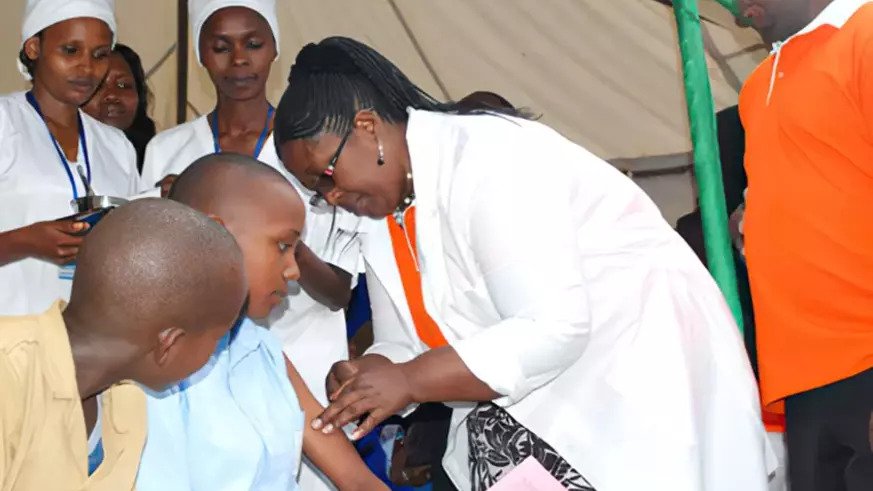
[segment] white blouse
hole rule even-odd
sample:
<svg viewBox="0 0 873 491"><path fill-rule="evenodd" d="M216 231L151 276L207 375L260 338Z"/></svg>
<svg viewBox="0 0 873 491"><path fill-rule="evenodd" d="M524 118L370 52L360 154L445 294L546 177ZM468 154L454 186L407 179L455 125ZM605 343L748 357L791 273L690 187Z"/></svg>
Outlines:
<svg viewBox="0 0 873 491"><path fill-rule="evenodd" d="M23 92L0 96L0 215L0 232L14 230L37 222L61 218L72 214L73 185L79 197L87 192L76 169L76 164L86 165L81 144L77 161L66 164L61 161L44 121L27 101ZM125 197L133 195L139 188L135 149L121 131L101 123L80 110L91 169L91 185L97 194ZM40 259L28 258L0 267L0 315L36 314L44 311L58 298L68 300L71 284L70 279L63 279L58 266ZM72 175L72 184L64 168L68 164Z"/></svg>

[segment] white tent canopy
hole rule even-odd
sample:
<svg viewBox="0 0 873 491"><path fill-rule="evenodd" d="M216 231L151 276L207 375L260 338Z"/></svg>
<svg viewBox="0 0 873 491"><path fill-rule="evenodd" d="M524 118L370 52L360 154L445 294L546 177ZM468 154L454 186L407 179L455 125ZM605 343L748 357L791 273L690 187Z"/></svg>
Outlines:
<svg viewBox="0 0 873 491"><path fill-rule="evenodd" d="M621 165L637 169L688 162L685 154L690 148L679 58L672 10L653 0L356 0L278 0L282 33L282 55L274 67L270 83L270 97L277 101L296 52L305 44L332 35L345 35L367 42L396 63L420 86L439 98L457 99L477 89L500 93L516 105L529 108L549 124L606 159L626 158ZM116 0L120 40L140 52L150 76L149 84L155 96L151 114L162 129L176 124L176 0ZM735 27L729 14L712 0L701 0L707 46L714 98L718 109L735 103L740 82L766 53L754 33ZM0 91L20 90L26 86L15 69L24 0L8 0L0 34L0 58L8 69L0 73ZM692 205L688 176L654 177L641 181L671 220ZM207 76L189 54L188 117L209 111L214 103L214 93Z"/></svg>

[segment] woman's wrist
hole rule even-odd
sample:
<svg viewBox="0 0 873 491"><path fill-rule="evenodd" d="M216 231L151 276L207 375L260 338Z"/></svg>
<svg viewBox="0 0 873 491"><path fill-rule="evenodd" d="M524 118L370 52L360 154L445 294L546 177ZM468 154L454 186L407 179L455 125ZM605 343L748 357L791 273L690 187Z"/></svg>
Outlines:
<svg viewBox="0 0 873 491"><path fill-rule="evenodd" d="M429 401L427 382L420 377L421 370L427 370L427 360L422 361L420 356L406 362L398 364L398 368L403 375L409 388L409 395L413 404L421 404Z"/></svg>
<svg viewBox="0 0 873 491"><path fill-rule="evenodd" d="M0 265L9 264L29 257L29 246L26 237L26 227L16 229L0 233Z"/></svg>

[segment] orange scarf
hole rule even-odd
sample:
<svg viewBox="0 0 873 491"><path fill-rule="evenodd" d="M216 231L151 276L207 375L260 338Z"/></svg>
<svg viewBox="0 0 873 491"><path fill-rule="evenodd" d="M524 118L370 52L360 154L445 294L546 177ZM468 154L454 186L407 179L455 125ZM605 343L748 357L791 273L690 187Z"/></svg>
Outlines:
<svg viewBox="0 0 873 491"><path fill-rule="evenodd" d="M417 334L422 341L431 348L439 348L448 344L437 325L425 309L422 292L420 274L417 268L417 256L415 226L415 206L410 206L404 213L404 230L393 217L387 219L394 255L399 271L407 302Z"/></svg>

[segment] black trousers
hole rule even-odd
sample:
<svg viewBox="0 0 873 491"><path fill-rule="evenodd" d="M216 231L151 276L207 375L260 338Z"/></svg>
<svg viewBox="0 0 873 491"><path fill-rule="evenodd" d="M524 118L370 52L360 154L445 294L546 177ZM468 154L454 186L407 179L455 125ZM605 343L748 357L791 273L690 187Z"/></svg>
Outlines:
<svg viewBox="0 0 873 491"><path fill-rule="evenodd" d="M788 475L790 491L873 491L873 385L873 368L856 375L826 386L791 396L786 401L786 430Z"/></svg>

